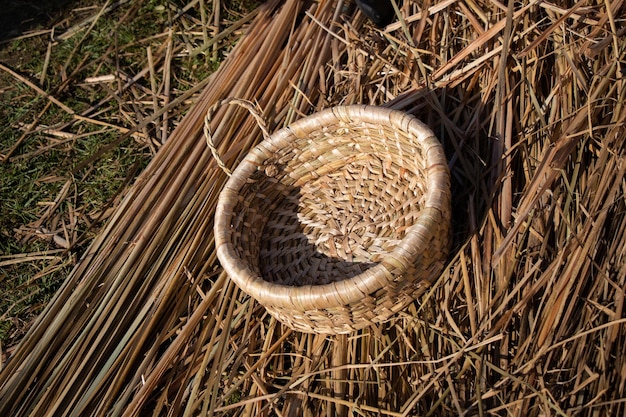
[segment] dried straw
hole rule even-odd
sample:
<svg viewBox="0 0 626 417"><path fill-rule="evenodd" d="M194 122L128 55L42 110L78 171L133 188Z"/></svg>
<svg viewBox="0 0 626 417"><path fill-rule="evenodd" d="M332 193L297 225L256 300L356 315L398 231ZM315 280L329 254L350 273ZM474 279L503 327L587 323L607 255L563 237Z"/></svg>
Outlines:
<svg viewBox="0 0 626 417"><path fill-rule="evenodd" d="M625 105L623 1L531 2L460 1L405 2L399 5L404 21L379 32L366 25L357 11L345 18L347 4L323 1L307 4L289 0L281 8L275 0L262 5L244 37L204 90L197 103L155 157L0 374L0 415L349 415L623 415L626 408L626 316L624 305L626 284ZM272 126L279 127L330 105L356 103L382 104L414 113L432 128L447 149L452 177L455 250L445 271L420 298L392 320L348 336L327 337L299 333L282 326L227 280L216 259L212 226L218 194L226 179L202 139L202 120L208 107L226 96L257 100ZM239 109L229 108L216 112L212 128L225 161L234 166L260 138L253 120Z"/></svg>

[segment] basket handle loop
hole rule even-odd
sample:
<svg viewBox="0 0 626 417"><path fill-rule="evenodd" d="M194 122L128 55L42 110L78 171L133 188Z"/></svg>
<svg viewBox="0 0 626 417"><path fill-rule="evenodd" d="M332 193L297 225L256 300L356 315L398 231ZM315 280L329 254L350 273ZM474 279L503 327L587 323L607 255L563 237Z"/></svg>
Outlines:
<svg viewBox="0 0 626 417"><path fill-rule="evenodd" d="M206 140L208 146L219 167L230 177L232 175L232 171L227 167L220 155L214 142L210 127L210 122L212 117L219 107L226 104L236 104L248 110L251 115L253 116L262 132L264 139L268 139L270 135L267 128L267 124L261 113L260 107L248 100L237 98L227 98L219 100L208 109L204 121L204 126L203 130Z"/></svg>

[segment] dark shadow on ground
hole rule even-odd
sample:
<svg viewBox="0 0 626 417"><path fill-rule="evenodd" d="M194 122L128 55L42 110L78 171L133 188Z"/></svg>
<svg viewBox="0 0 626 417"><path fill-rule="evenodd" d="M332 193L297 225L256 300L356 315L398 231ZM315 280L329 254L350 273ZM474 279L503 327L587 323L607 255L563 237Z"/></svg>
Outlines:
<svg viewBox="0 0 626 417"><path fill-rule="evenodd" d="M39 0L37 1L15 0L0 1L0 42L19 36L38 27L49 27L49 24L55 20L61 18L63 11L76 0Z"/></svg>

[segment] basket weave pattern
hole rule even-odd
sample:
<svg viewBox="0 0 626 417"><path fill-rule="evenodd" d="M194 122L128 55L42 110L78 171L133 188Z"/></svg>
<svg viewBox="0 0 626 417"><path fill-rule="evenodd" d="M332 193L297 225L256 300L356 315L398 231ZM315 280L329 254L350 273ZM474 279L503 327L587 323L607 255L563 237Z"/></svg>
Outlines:
<svg viewBox="0 0 626 417"><path fill-rule="evenodd" d="M215 219L215 233L218 257L231 278L246 292L263 304L272 315L289 326L301 331L323 333L347 333L387 319L413 301L442 270L448 254L450 218L450 197L449 174L443 149L431 131L417 119L404 113L374 106L342 106L320 112L278 131L251 151L235 170L220 196Z"/></svg>

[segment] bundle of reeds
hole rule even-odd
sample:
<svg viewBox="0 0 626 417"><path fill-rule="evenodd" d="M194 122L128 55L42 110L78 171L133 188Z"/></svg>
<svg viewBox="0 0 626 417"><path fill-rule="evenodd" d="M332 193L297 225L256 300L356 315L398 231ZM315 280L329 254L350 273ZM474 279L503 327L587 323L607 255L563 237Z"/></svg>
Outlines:
<svg viewBox="0 0 626 417"><path fill-rule="evenodd" d="M324 0L313 2L271 0L261 6L246 35L211 79L197 102L128 193L125 200L0 373L0 415L397 415L622 415L626 409L626 315L624 307L626 284L626 146L625 13L623 0L564 2L433 1L400 3L400 22L376 31L347 2ZM210 154L201 132L206 109L223 97L238 97L256 101L273 129L330 105L355 103L382 104L415 114L434 130L448 151L453 183L453 216L456 245L445 272L418 301L387 323L349 335L329 337L294 332L283 327L229 281L216 261L212 228L216 199L226 177ZM260 137L256 123L246 112L230 106L215 113L212 128L225 161L233 166Z"/></svg>

